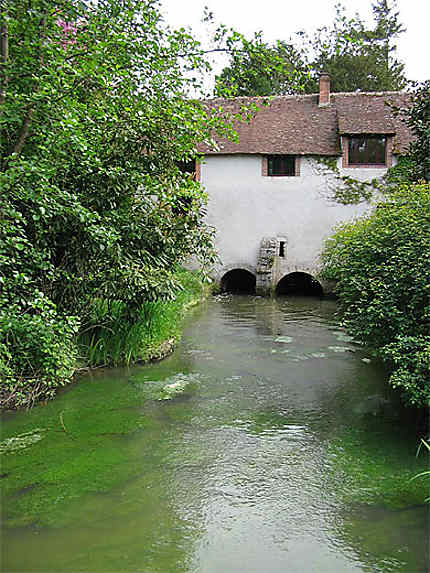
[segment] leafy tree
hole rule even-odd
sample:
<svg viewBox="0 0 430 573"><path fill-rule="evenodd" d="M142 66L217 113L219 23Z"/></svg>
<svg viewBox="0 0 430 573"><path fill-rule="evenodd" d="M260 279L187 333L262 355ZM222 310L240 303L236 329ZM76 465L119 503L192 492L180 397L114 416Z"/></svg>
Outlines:
<svg viewBox="0 0 430 573"><path fill-rule="evenodd" d="M336 16L332 26L320 28L313 39L308 39L308 47L315 55L312 59L312 65L317 75L324 71L331 76L331 88L333 92L364 91L393 91L402 89L406 84L406 79L404 75L404 65L395 58L395 50L394 39L405 30L399 20L399 13L395 11L395 3L391 7L387 0L378 0L372 5L374 16L374 27L368 30L358 14L352 19L348 19L345 15L345 10L340 3L336 8Z"/></svg>
<svg viewBox="0 0 430 573"><path fill-rule="evenodd" d="M178 162L196 159L198 142L211 140L216 130L231 136L230 122L188 96L198 91L208 67L201 45L184 31L172 31L162 23L157 0L104 0L96 3L73 0L9 0L1 5L0 127L1 131L0 264L0 376L10 389L19 383L36 394L66 381L75 368L77 330L90 328L93 303L101 299L108 305L123 303L129 320L134 320L145 301L176 296L175 268L192 254L207 262L212 256L211 230L203 223L205 196L197 182L177 169Z"/></svg>
<svg viewBox="0 0 430 573"><path fill-rule="evenodd" d="M413 182L430 181L430 80L417 85L411 93L410 104L408 107L398 108L396 110L411 130L413 134L414 138L409 147L407 154L399 166L390 170L388 182L404 181Z"/></svg>
<svg viewBox="0 0 430 573"><path fill-rule="evenodd" d="M216 79L215 95L219 95L229 89L229 95L236 96L255 96L284 95L291 94L306 90L306 86L310 81L306 64L302 61L302 56L294 46L280 40L272 46L264 42L260 34L256 34L252 41L248 41L244 39L240 50L236 51L229 66L226 67Z"/></svg>
<svg viewBox="0 0 430 573"><path fill-rule="evenodd" d="M323 254L325 277L337 280L337 287L344 324L354 338L374 349L376 353L391 365L392 371L390 382L393 387L400 388L407 404L418 406L428 406L430 399L430 388L429 384L430 364L430 185L403 186L386 201L379 203L371 214L352 223L342 225L327 242Z"/></svg>

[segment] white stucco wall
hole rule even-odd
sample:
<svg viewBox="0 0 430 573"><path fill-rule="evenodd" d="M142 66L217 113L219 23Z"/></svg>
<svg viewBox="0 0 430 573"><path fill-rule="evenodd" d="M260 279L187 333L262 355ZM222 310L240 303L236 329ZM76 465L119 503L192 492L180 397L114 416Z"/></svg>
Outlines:
<svg viewBox="0 0 430 573"><path fill-rule="evenodd" d="M252 155L218 155L206 157L201 167L201 181L209 194L207 221L217 229L216 244L221 261L217 271L222 274L223 269L244 265L255 267L262 237L281 237L287 240L286 256L282 263L287 273L296 270L316 270L318 266L318 257L326 237L330 235L333 226L342 221L349 220L364 213L369 205L343 206L330 200L327 179L331 174L323 174L324 166L311 157L301 157L300 175L292 177L274 177L262 176L262 156ZM361 180L383 176L386 170L382 168L349 168L340 171Z"/></svg>

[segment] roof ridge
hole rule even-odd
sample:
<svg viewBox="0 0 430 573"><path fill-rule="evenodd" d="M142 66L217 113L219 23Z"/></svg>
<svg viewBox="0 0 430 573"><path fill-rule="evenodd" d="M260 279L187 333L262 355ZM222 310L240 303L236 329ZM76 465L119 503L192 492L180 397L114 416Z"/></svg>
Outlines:
<svg viewBox="0 0 430 573"><path fill-rule="evenodd" d="M408 95L408 92L404 91L387 91L369 92L365 92L357 91L355 92L333 92L332 91L331 96L336 96L340 95L345 96L350 96L361 95L370 96L375 97L373 96L395 95Z"/></svg>
<svg viewBox="0 0 430 573"><path fill-rule="evenodd" d="M266 96L243 96L221 97L208 98L203 100L208 102L227 101L241 101L260 100L283 99L311 98L318 97L319 92L309 94L290 94ZM373 96L371 97L390 95L408 95L408 92L399 90L397 91L389 91L367 92L358 91L352 92L331 92L330 97L342 96Z"/></svg>

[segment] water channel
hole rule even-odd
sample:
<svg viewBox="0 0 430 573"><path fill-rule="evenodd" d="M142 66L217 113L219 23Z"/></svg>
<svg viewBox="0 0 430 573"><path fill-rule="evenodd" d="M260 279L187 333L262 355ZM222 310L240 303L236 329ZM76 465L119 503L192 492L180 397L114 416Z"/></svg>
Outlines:
<svg viewBox="0 0 430 573"><path fill-rule="evenodd" d="M425 455L416 457L417 439L414 427L386 386L386 372L368 353L345 335L335 321L336 302L305 297L268 299L249 296L218 296L198 308L190 319L181 345L172 356L156 364L93 372L62 392L54 401L25 412L3 414L2 465L3 505L2 568L3 572L276 573L398 572L417 573L428 571L428 508L423 480L410 478L426 468ZM167 400L166 387L185 390Z"/></svg>

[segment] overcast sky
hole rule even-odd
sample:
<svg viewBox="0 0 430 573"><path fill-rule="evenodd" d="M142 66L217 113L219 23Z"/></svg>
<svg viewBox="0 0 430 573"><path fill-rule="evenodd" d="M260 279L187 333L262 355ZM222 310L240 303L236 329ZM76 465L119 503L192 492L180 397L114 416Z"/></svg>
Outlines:
<svg viewBox="0 0 430 573"><path fill-rule="evenodd" d="M205 5L213 12L217 22L233 28L249 37L256 31L263 31L264 39L269 42L279 39L288 41L298 30L304 30L309 33L324 25L330 25L335 15L335 0L216 0L161 0L162 12L166 21L173 27L190 26L196 35L202 36L205 32L201 20ZM423 81L430 78L430 0L398 0L397 4L400 15L400 20L407 30L397 40L397 57L406 64L406 75L410 80ZM363 19L372 23L371 0L343 0L342 4L347 8L347 15L353 17L357 11Z"/></svg>

